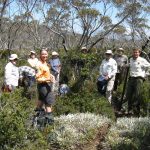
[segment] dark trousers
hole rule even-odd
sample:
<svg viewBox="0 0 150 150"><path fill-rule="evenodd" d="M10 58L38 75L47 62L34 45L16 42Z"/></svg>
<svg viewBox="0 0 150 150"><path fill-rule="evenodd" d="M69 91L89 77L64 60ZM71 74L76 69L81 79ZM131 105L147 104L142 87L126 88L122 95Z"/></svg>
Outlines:
<svg viewBox="0 0 150 150"><path fill-rule="evenodd" d="M114 91L116 91L118 86L121 84L122 80L122 74L120 73L116 73L116 75L114 85Z"/></svg>
<svg viewBox="0 0 150 150"><path fill-rule="evenodd" d="M106 80L102 80L104 81L97 81L97 88L99 93L103 95L105 95L108 81Z"/></svg>
<svg viewBox="0 0 150 150"><path fill-rule="evenodd" d="M135 113L140 113L140 106L142 99L142 91L143 87L142 89L143 83L143 79L140 77L129 77L127 88L126 98L128 102L128 111L134 110L137 112Z"/></svg>

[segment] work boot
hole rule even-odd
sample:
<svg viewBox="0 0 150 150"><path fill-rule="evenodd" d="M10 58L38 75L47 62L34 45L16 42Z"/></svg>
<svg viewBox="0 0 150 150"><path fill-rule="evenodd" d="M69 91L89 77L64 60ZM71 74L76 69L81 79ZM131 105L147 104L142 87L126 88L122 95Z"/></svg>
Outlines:
<svg viewBox="0 0 150 150"><path fill-rule="evenodd" d="M50 112L51 113L46 113L45 117L46 123L46 124L51 125L54 123L54 117L52 113Z"/></svg>

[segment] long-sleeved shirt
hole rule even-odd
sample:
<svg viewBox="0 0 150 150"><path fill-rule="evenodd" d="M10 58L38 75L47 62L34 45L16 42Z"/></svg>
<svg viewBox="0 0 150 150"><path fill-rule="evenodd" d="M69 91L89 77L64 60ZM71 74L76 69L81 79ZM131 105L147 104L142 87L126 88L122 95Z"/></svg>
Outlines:
<svg viewBox="0 0 150 150"><path fill-rule="evenodd" d="M51 59L50 58L49 63L51 67L52 71L59 73L60 71L61 63L59 58L54 58L56 59Z"/></svg>
<svg viewBox="0 0 150 150"><path fill-rule="evenodd" d="M108 60L104 59L101 64L100 67L100 75L105 76L109 76L107 77L112 78L116 75L117 71L117 65L116 61L112 58L111 58Z"/></svg>
<svg viewBox="0 0 150 150"><path fill-rule="evenodd" d="M5 75L4 79L5 77L4 81L5 79L5 84L7 85L18 86L19 74L19 72L18 67L17 67L13 64L10 62L6 65L5 70Z"/></svg>
<svg viewBox="0 0 150 150"><path fill-rule="evenodd" d="M125 55L115 55L113 58L115 59L117 63L118 68L117 72L118 70L118 73L121 73L122 66L123 67L126 65L128 65L128 57Z"/></svg>
<svg viewBox="0 0 150 150"><path fill-rule="evenodd" d="M33 58L29 58L28 61L29 65L34 68L35 68L38 62L38 59L37 58L31 59Z"/></svg>
<svg viewBox="0 0 150 150"><path fill-rule="evenodd" d="M34 77L35 75L35 70L32 68L28 66L23 66L19 67L19 77L22 78L25 74L25 76L29 76Z"/></svg>
<svg viewBox="0 0 150 150"><path fill-rule="evenodd" d="M145 59L141 57L139 57L135 59L131 58L130 58L129 62L130 70L130 76L133 77L143 77L143 79L146 75L146 72L149 67L150 69L150 63Z"/></svg>

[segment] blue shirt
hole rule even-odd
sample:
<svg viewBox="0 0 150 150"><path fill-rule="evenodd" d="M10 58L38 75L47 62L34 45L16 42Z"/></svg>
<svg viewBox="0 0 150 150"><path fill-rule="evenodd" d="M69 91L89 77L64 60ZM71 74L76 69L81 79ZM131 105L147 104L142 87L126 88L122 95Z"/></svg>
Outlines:
<svg viewBox="0 0 150 150"><path fill-rule="evenodd" d="M61 63L59 58L54 58L56 59L50 59L49 62L50 66L51 64L52 71L59 73L60 69Z"/></svg>

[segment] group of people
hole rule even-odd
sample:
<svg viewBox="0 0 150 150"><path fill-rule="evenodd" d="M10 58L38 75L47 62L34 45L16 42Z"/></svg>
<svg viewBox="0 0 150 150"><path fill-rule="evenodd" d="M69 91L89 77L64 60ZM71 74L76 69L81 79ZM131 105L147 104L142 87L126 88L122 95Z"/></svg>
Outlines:
<svg viewBox="0 0 150 150"><path fill-rule="evenodd" d="M60 86L59 84L59 80L61 68L61 64L58 53L54 51L50 60L48 60L48 52L46 48L40 50L39 60L36 56L36 51L30 51L30 55L27 61L29 65L27 66L23 66L17 67L17 62L19 58L18 58L17 54L10 54L9 61L5 68L5 86L9 92L13 91L18 85L20 80L24 80L24 76L29 78L28 86L32 86L36 81L37 83L38 99L36 107L36 111L43 109L43 105L45 105L46 116L49 122L53 121L52 106L55 101L56 92L58 92ZM124 48L118 48L116 55L113 54L112 50L107 50L105 53L105 58L102 62L99 69L100 75L97 82L98 91L102 94L106 96L107 100L112 104L112 92L117 90L117 88L122 82L126 73L128 67L129 69L129 76L126 93L126 99L128 102L128 113L133 113L133 111L139 114L140 112L140 105L141 101L142 91L143 82L146 76L146 72L150 67L150 63L145 59L140 56L141 49L135 48L133 50L132 56L128 61L128 57L124 53ZM66 92L62 90L64 93ZM64 87L67 88L69 87Z"/></svg>
<svg viewBox="0 0 150 150"><path fill-rule="evenodd" d="M52 52L52 58L51 58L48 63L48 52L46 48L42 49L41 49L40 53L39 58L40 59L36 58L36 54L34 51L30 51L30 53L29 57L27 61L28 62L28 66L23 66L17 67L17 62L19 58L18 58L17 54L12 54L10 55L8 64L5 67L5 75L4 84L7 89L8 93L14 91L17 86L18 88L19 82L19 80L23 80L27 77L29 80L29 85L27 86L32 86L35 81L37 82L38 99L35 111L38 111L43 110L43 106L45 106L44 108L46 113L46 117L48 121L49 122L53 122L52 107L52 106L55 101L56 92L57 92L59 84L59 78L61 67L61 63L59 59L59 55L56 51Z"/></svg>
<svg viewBox="0 0 150 150"><path fill-rule="evenodd" d="M126 90L125 99L127 100L128 104L128 109L126 113L129 114L133 114L139 116L140 114L140 106L142 98L142 90L143 82L145 79L147 70L150 69L150 64L146 59L141 57L140 55L141 51L139 48L134 48L132 52L132 57L128 58L124 53L124 49L120 47L117 51L117 54L113 55L113 54L112 50L107 50L105 53L105 58L102 62L100 66L100 75L97 82L98 91L102 94L106 96L107 100L111 103L112 103L112 92L117 90L118 85L120 85L125 77L127 73L127 69L129 69L129 76Z"/></svg>

